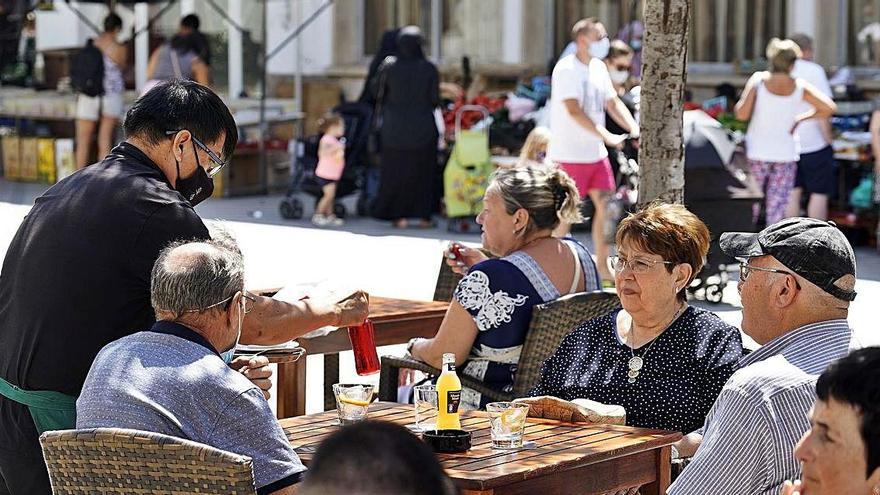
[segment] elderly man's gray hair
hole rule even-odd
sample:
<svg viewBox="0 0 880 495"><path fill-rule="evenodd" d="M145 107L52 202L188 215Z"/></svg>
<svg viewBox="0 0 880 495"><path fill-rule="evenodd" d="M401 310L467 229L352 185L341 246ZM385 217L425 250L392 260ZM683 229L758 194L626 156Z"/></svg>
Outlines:
<svg viewBox="0 0 880 495"><path fill-rule="evenodd" d="M210 240L202 242L182 242L174 243L162 250L152 270L151 285L151 302L154 310L169 312L177 317L194 310L202 310L233 296L244 289L244 266L241 254L227 246L228 239L221 242Z"/></svg>

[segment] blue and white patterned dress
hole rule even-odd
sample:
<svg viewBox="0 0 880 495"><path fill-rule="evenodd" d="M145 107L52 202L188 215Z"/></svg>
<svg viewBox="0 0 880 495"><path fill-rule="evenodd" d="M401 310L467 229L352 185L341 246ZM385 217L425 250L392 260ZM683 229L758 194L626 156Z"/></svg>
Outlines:
<svg viewBox="0 0 880 495"><path fill-rule="evenodd" d="M533 306L559 298L561 294L535 259L525 252L517 251L503 258L490 259L473 266L467 275L459 283L453 297L473 318L478 329L478 333L466 362L460 367L461 373L481 381L490 387L507 392L511 392L520 355L529 327ZM587 292L600 288L600 280L595 263L587 249L577 241L567 238L565 242L578 253ZM462 394L462 409L472 410L484 407L486 403L478 392L464 387Z"/></svg>

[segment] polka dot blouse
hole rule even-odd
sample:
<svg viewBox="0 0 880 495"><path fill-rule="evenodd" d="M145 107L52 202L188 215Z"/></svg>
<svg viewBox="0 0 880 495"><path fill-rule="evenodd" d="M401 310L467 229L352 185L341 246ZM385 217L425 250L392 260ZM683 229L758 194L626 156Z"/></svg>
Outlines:
<svg viewBox="0 0 880 495"><path fill-rule="evenodd" d="M568 400L585 398L608 404L622 405L626 409L627 425L688 433L702 427L705 417L727 380L737 368L742 352L741 336L736 328L725 323L716 314L689 306L686 311L654 341L634 351L645 363L634 381L630 383L627 375L633 352L619 337L616 324L618 311L582 323L565 338L556 351L544 364L539 382L532 392L532 396L549 395Z"/></svg>

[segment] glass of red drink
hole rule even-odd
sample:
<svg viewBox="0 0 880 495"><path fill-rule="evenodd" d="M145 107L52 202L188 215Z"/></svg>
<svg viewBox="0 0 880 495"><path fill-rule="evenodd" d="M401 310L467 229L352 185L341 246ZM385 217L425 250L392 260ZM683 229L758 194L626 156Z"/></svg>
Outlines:
<svg viewBox="0 0 880 495"><path fill-rule="evenodd" d="M366 319L362 324L348 327L348 332L355 359L356 371L358 375L368 375L380 372L380 364L374 339L374 327L371 319Z"/></svg>

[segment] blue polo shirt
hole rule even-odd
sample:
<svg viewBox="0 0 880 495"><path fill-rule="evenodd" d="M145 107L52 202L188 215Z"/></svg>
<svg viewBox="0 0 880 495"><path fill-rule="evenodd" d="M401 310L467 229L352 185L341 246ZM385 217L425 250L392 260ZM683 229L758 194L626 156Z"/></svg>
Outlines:
<svg viewBox="0 0 880 495"><path fill-rule="evenodd" d="M223 450L250 457L253 461L255 483L259 493L269 493L298 482L306 469L297 456L258 387L225 364L215 350L201 335L182 325L160 320L149 331L136 333L110 343L99 352L89 372L77 403L77 428L97 428L102 427L125 428L155 432L199 442Z"/></svg>

